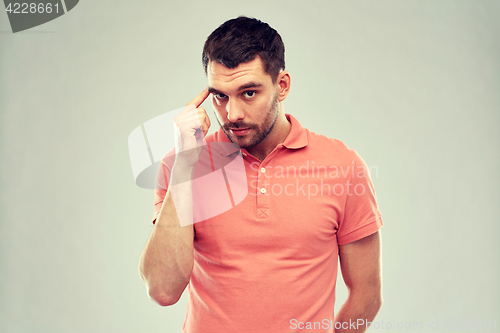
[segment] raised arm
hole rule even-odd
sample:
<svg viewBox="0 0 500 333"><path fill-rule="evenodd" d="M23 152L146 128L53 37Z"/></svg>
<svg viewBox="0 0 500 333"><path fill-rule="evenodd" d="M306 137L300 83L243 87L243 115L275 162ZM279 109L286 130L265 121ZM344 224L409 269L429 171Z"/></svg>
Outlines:
<svg viewBox="0 0 500 333"><path fill-rule="evenodd" d="M206 88L201 94L191 101L181 113L175 118L176 130L176 157L165 197L156 219L155 225L141 255L139 267L140 276L147 288L148 295L161 306L166 306L174 304L178 301L189 282L194 263L193 258L193 246L194 232L192 218L192 194L191 179L201 148L201 143L209 128L210 121L204 109L200 106L209 94Z"/></svg>
<svg viewBox="0 0 500 333"><path fill-rule="evenodd" d="M349 293L348 298L336 315L334 320L336 324L335 333L354 332L365 332L367 328L366 322L372 322L382 305L382 288L381 265L381 239L380 230L371 235L351 243L339 246L339 250L340 264L343 277Z"/></svg>

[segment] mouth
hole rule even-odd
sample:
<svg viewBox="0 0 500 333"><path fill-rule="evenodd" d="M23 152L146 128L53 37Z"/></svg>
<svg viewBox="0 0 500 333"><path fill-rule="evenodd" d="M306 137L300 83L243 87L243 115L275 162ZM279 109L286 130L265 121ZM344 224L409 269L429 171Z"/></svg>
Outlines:
<svg viewBox="0 0 500 333"><path fill-rule="evenodd" d="M250 130L250 128L246 128L242 129L243 128L230 128L231 133L232 133L236 136L243 136L247 134Z"/></svg>

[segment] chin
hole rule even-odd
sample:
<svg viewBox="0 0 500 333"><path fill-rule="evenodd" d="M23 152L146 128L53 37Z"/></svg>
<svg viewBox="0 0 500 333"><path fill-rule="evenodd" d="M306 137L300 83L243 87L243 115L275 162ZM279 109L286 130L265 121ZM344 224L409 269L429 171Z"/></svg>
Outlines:
<svg viewBox="0 0 500 333"><path fill-rule="evenodd" d="M248 142L248 140L235 138L232 138L233 143L234 143L240 147L241 148L247 148L249 147Z"/></svg>
<svg viewBox="0 0 500 333"><path fill-rule="evenodd" d="M241 148L248 148L252 146L251 138L245 138L231 137L231 141L235 144L239 146Z"/></svg>

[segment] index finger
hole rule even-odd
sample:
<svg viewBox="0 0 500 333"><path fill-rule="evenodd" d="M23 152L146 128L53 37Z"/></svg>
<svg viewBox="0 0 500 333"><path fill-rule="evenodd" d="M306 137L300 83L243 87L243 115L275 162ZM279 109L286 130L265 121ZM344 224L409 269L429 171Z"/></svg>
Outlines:
<svg viewBox="0 0 500 333"><path fill-rule="evenodd" d="M193 105L193 103L196 107L197 108L202 104L209 95L210 94L208 91L208 87L207 87L196 97L190 102L187 104L185 105Z"/></svg>

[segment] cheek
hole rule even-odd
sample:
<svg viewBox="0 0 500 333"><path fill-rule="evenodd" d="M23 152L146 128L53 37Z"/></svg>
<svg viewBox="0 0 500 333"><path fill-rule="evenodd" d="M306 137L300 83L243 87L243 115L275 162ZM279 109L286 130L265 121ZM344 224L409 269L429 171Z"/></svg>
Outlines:
<svg viewBox="0 0 500 333"><path fill-rule="evenodd" d="M264 113L268 111L273 106L274 102L274 97L272 96L269 97L265 96L267 97L259 101L258 106L256 104L256 106L260 111Z"/></svg>
<svg viewBox="0 0 500 333"><path fill-rule="evenodd" d="M226 104L226 100L224 99L221 100L216 98L215 96L212 96L212 105L216 108L220 110L222 110L224 109Z"/></svg>
<svg viewBox="0 0 500 333"><path fill-rule="evenodd" d="M225 117L226 111L224 107L217 101L215 97L212 97L212 105L217 117L220 119L224 119Z"/></svg>
<svg viewBox="0 0 500 333"><path fill-rule="evenodd" d="M262 104L266 104L265 105L264 107L268 108L273 105L275 100L277 96L277 91L270 91L266 96L266 97L267 98L263 99Z"/></svg>

